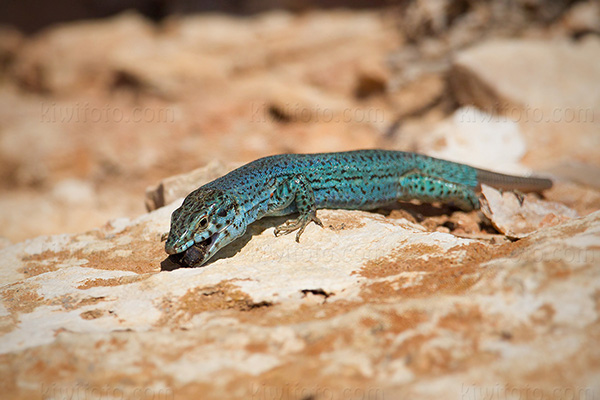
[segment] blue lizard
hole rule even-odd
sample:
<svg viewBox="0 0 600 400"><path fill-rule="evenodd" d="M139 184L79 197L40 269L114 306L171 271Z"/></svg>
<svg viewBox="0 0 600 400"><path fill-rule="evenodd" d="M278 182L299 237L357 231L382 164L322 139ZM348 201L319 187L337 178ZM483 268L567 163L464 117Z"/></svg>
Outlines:
<svg viewBox="0 0 600 400"><path fill-rule="evenodd" d="M197 266L204 264L219 250L244 234L249 224L265 216L278 216L299 213L298 218L290 220L275 229L276 236L297 231L296 242L311 221L322 226L315 210L326 208L370 210L400 200L417 199L421 201L451 203L466 211L479 208L478 194L482 183L498 188L525 191L541 191L552 186L550 179L517 177L492 172L457 163L408 152L377 150L360 150L347 152L311 154L281 154L255 160L191 192L180 207L173 212L165 249L169 255L179 255L184 265Z"/></svg>

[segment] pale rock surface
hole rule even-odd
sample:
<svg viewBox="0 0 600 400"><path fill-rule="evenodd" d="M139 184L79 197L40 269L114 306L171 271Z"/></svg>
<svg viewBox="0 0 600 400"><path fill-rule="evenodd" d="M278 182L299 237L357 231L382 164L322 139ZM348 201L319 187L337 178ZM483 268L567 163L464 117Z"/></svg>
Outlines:
<svg viewBox="0 0 600 400"><path fill-rule="evenodd" d="M451 116L435 125L429 134L420 138L418 146L424 150L429 155L490 170L512 174L523 174L529 170L520 162L526 152L526 143L518 124L506 118L489 114L472 107L462 107L454 112Z"/></svg>
<svg viewBox="0 0 600 400"><path fill-rule="evenodd" d="M539 199L533 194L523 195L521 199L517 194L510 192L501 192L487 185L482 185L482 194L484 198L481 209L482 211L489 219L497 230L510 238L522 238L538 230L543 227L553 226L565 221L578 217L577 212L562 204Z"/></svg>
<svg viewBox="0 0 600 400"><path fill-rule="evenodd" d="M112 54L120 49L133 49L152 40L153 28L149 22L135 14L124 14L115 18L108 24L103 21L66 24L50 30L26 45L18 55L14 69L16 78L24 85L37 91L71 92L95 86L108 84L114 77L109 65Z"/></svg>
<svg viewBox="0 0 600 400"><path fill-rule="evenodd" d="M0 199L2 234L0 241L0 391L2 398L113 398L213 399L446 398L546 398L599 397L600 277L600 196L594 187L599 145L597 118L598 39L589 35L578 41L496 40L459 52L449 88L446 84L447 56L480 39L476 27L489 25L484 6L474 18L455 18L463 33L442 36L453 21L436 19L451 3L440 4L416 20L415 32L430 25L436 35L411 46L416 58L402 58L406 75L384 63L391 51L404 47L397 23L377 12L328 11L293 14L274 12L249 18L211 16L175 18L158 27L134 15L54 27L31 38L0 34L0 52L10 60L0 92L0 170L6 192ZM298 245L291 236L274 238L272 228L286 218L261 221L202 269L172 269L159 237L169 229L170 215L187 192L244 162L273 153L351 150L368 146L418 150L500 171L519 172L560 160L577 161L576 182L559 182L543 196L576 210L584 217L539 222L523 239L512 241L497 233L481 213L407 203L376 213L353 211L318 211L326 227L309 226ZM466 108L453 115L456 99L489 112L491 104L508 104L524 116L524 105L538 109L592 106L592 118L587 121L526 122L506 113L500 118ZM54 119L54 113L102 109L107 105L131 115L136 106L151 112L168 111L172 118L131 123L113 119L101 123ZM397 117L404 128L404 116L431 124L432 130L419 128L417 147L389 146L382 134ZM143 188L162 179L162 185L147 192L148 215L106 221L108 216L141 214ZM572 8L571 30L588 30L595 20ZM236 160L238 164L215 164L187 175L164 179L216 159ZM296 105L311 112L307 121L277 118L283 109L293 116ZM317 106L336 112L329 122ZM45 232L80 232L85 232L38 237ZM431 58L418 64L419 53ZM545 201L535 207L546 214ZM463 117L477 117L467 125Z"/></svg>
<svg viewBox="0 0 600 400"><path fill-rule="evenodd" d="M166 178L156 185L147 188L145 201L147 210L152 211L162 207L186 196L192 191L205 184L229 172L239 165L234 164L226 165L218 161L214 161L205 166L186 173Z"/></svg>
<svg viewBox="0 0 600 400"><path fill-rule="evenodd" d="M287 152L319 152L381 147L382 134L393 117L393 105L384 99L390 72L385 61L390 51L402 44L401 36L380 11L331 10L305 13L270 12L249 17L217 15L176 16L157 24L131 12L106 19L56 25L29 37L5 30L0 31L0 75L0 150L1 208L0 219L0 234L14 242L42 235L89 230L116 216L136 216L145 212L141 198L146 187L170 176L195 169L217 158L242 164L264 156ZM70 179L89 182L94 191L92 205L72 199L69 204L55 194L55 187Z"/></svg>
<svg viewBox="0 0 600 400"><path fill-rule="evenodd" d="M556 117L559 112L565 117L568 110L595 109L600 102L600 92L589 89L589 83L600 80L600 70L597 62L600 58L600 38L589 37L577 43L561 40L552 41L532 40L498 40L479 44L456 55L453 67L453 82L458 99L464 104L474 104L484 110L496 110L517 120L538 118L539 115Z"/></svg>
<svg viewBox="0 0 600 400"><path fill-rule="evenodd" d="M575 3L564 16L561 21L564 28L576 34L581 34L594 32L595 34L600 33L600 5L597 1L590 0L586 1Z"/></svg>
<svg viewBox="0 0 600 400"><path fill-rule="evenodd" d="M537 150L528 155L528 162L541 168L551 168L555 165L573 160L598 165L599 159L597 152L600 144L600 137L597 133L600 125L599 105L600 101L600 91L590 89L600 78L600 38L591 34L577 41L563 39L547 40L492 40L480 43L456 54L450 76L450 82L455 96L462 105L473 105L480 109L518 123L526 139L528 148Z"/></svg>
<svg viewBox="0 0 600 400"><path fill-rule="evenodd" d="M600 167L598 166L571 161L555 165L555 166L547 171L554 176L559 177L565 181L574 182L591 187L592 188L600 189Z"/></svg>
<svg viewBox="0 0 600 400"><path fill-rule="evenodd" d="M142 393L193 400L201 390L204 398L246 398L288 392L290 398L331 393L341 396L347 390L392 398L409 394L423 398L456 398L497 385L522 390L534 383L537 390L547 394L555 388L581 388L598 394L597 345L600 273L596 263L600 256L600 212L539 230L518 242L501 244L430 231L408 220L359 211L319 210L325 228L310 225L298 244L291 235L275 239L272 228L281 220L264 220L250 227L248 234L203 268L168 269L160 235L169 229L170 213L180 204L179 200L134 220L119 219L87 233L36 238L0 249L0 373L7 398L39 396L54 398L77 392L81 398L95 392L129 399ZM546 369L569 372L555 376ZM524 376L537 376L535 383Z"/></svg>

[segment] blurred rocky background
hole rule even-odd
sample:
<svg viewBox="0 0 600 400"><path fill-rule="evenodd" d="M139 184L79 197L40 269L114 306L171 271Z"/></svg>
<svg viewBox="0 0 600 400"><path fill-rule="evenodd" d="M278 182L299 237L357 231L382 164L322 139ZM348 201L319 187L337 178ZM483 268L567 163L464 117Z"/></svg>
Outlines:
<svg viewBox="0 0 600 400"><path fill-rule="evenodd" d="M139 393L184 398L283 398L298 399L469 398L505 398L510 390L523 398L568 398L570 392L598 397L600 312L600 8L598 1L553 0L269 1L10 1L0 2L0 389L11 398L88 398L96 387L105 398L142 398ZM160 272L165 255L159 235L168 230L170 214L184 193L240 164L274 153L342 151L363 148L382 148L420 152L506 173L547 175L557 182L543 197L528 197L521 203L506 193L488 192L486 214L410 204L374 213L323 211L326 229L308 228L300 248L289 238L274 238L269 225L254 227L245 243L204 268Z"/></svg>
<svg viewBox="0 0 600 400"><path fill-rule="evenodd" d="M167 176L188 171L214 160L244 162L273 153L331 151L378 147L430 152L439 140L435 125L466 105L517 122L527 145L523 154L495 152L498 164L515 156L531 168L550 168L566 160L596 165L598 92L590 90L597 80L600 51L598 2L579 1L429 1L392 2L381 8L364 9L365 2L348 2L349 8L320 9L316 6L339 7L341 2L221 2L77 2L73 3L2 2L0 13L5 24L0 31L0 177L0 235L13 242L43 234L75 232L95 227L113 217L141 215L145 210L140 199L146 187ZM64 23L64 19L101 16L107 18ZM190 13L205 10L230 12L244 15ZM489 162L485 167L502 167Z"/></svg>

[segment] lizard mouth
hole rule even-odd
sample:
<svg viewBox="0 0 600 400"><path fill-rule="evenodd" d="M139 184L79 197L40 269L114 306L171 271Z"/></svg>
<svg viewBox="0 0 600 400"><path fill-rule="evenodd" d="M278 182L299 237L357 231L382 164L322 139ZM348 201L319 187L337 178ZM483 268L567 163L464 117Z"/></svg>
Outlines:
<svg viewBox="0 0 600 400"><path fill-rule="evenodd" d="M174 256L179 264L189 267L193 267L201 265L206 259L215 245L215 244L220 232L217 232L204 240L199 242L195 242L194 244L184 251L178 254L175 254Z"/></svg>

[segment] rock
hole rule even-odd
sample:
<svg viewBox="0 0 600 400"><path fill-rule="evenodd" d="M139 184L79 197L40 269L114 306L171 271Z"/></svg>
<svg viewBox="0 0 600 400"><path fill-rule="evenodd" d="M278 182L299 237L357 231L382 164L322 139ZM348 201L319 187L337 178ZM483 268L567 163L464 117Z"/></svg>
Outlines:
<svg viewBox="0 0 600 400"><path fill-rule="evenodd" d="M497 244L491 241L460 238L447 233L431 232L408 220L359 211L319 210L324 229L311 224L298 244L291 235L275 239L272 226L280 221L263 220L251 227L248 234L203 268L162 269L166 256L159 236L168 229L171 212L179 205L177 201L134 220L118 220L86 233L36 238L0 249L0 371L8 380L4 395L10 398L27 398L36 394L56 398L71 393L134 397L142 389L146 395L193 399L201 389L205 398L244 398L294 390L316 396L324 390L341 397L345 389L392 398L407 392L435 400L449 393L469 393L487 389L487 382L525 387L528 376L536 375L539 389L580 387L598 390L595 362L599 356L594 333L597 327L600 271L593 265L600 255L600 212L537 230L521 241ZM570 370L572 374L547 374L547 369Z"/></svg>
<svg viewBox="0 0 600 400"><path fill-rule="evenodd" d="M564 28L574 35L578 35L590 33L600 33L600 5L595 1L590 0L576 3L565 13L562 19L562 24Z"/></svg>
<svg viewBox="0 0 600 400"><path fill-rule="evenodd" d="M23 45L24 39L23 35L15 29L4 26L0 27L0 77L3 78L6 72L7 66L13 62L15 57L18 52L19 48Z"/></svg>
<svg viewBox="0 0 600 400"><path fill-rule="evenodd" d="M507 192L502 193L495 189L486 185L482 185L482 192L484 199L482 203L482 211L490 220L496 229L510 238L522 238L546 226L553 226L577 217L577 212L562 204L540 200L530 194L526 195L521 199L515 193Z"/></svg>
<svg viewBox="0 0 600 400"><path fill-rule="evenodd" d="M212 399L440 398L527 397L571 397L570 393L598 394L598 348L600 204L594 173L599 161L597 123L554 123L530 125L468 107L447 118L456 105L445 81L449 54L495 31L494 21L504 21L505 6L469 5L470 13L452 5L420 1L414 32L433 32L421 41L417 39L392 67L387 56L404 48L396 21L378 11L311 11L299 14L276 12L244 18L221 16L176 17L158 25L132 15L53 27L31 38L0 33L0 56L6 63L0 89L0 174L2 178L0 250L0 378L4 398L143 398ZM325 227L310 225L297 244L292 235L275 239L272 229L286 218L260 221L202 268L179 268L168 261L160 235L168 231L171 214L188 192L245 162L274 153L334 151L373 147L402 148L383 141L382 132L399 116L402 141L411 118L415 134L410 148L496 170L519 173L565 157L587 166L560 174L565 180L580 175L579 184L561 181L543 196L577 210L583 217L543 219L549 203L525 198L533 222L524 238L512 241L495 231L481 212L455 212L449 207L403 203L374 212L318 210ZM596 65L583 62L582 52L594 61L598 39L587 36L577 43L487 41L492 48L517 48L514 64L490 56L465 70L470 86L454 86L457 92L507 99L518 105L524 99L561 107L595 101ZM169 111L169 120L135 121L116 119L80 122L60 113L89 110L119 110L132 117L134 110ZM523 210L494 202L496 225L510 234ZM312 111L306 121L285 109L289 102ZM141 192L153 182L162 182L148 191L146 202L151 212L142 216ZM239 162L210 164L207 168L165 179L217 159ZM331 109L335 118L325 122L316 107ZM519 62L538 57L547 64ZM474 47L461 55L486 51ZM499 211L514 212L501 221ZM535 14L551 8L536 5ZM503 90L486 92L486 84Z"/></svg>
<svg viewBox="0 0 600 400"><path fill-rule="evenodd" d="M188 173L182 174L167 178L162 181L158 184L147 188L145 203L148 211L152 211L171 203L176 200L186 196L192 191L205 184L227 173L239 165L225 165L221 162L215 161L204 167L199 168Z"/></svg>
<svg viewBox="0 0 600 400"><path fill-rule="evenodd" d="M495 40L484 42L457 54L452 69L450 80L455 96L461 104L472 105L493 115L500 115L519 124L529 148L536 149L535 153L528 154L528 163L542 169L552 169L554 165L574 160L598 165L600 158L598 132L600 93L589 89L590 85L600 80L600 69L596 67L600 62L600 38L588 36L577 42L562 40L547 41L539 40Z"/></svg>
<svg viewBox="0 0 600 400"><path fill-rule="evenodd" d="M600 167L596 166L572 161L554 165L548 172L555 176L561 177L564 180L589 186L596 189L600 189Z"/></svg>
<svg viewBox="0 0 600 400"><path fill-rule="evenodd" d="M0 177L7 195L0 197L0 208L10 212L0 213L0 234L14 242L44 234L86 231L114 217L139 215L145 210L139 196L145 188L169 176L190 171L215 159L244 163L276 153L337 151L377 147L393 112L383 93L390 75L385 62L388 51L401 43L396 30L376 11L331 10L299 14L273 12L241 18L226 15L174 16L159 24L130 13L99 20L56 25L29 37L7 30L0 31L0 56L3 60L0 99ZM97 209L58 201L51 188L67 179L87 180L95 190ZM367 96L358 100L357 92Z"/></svg>
<svg viewBox="0 0 600 400"><path fill-rule="evenodd" d="M338 96L332 96L321 90L300 83L286 82L281 76L274 79L264 79L254 90L264 92L266 102L257 106L262 109L258 121L263 121L267 118L282 122L311 123L326 123L343 121L345 110L352 110L353 103Z"/></svg>
<svg viewBox="0 0 600 400"><path fill-rule="evenodd" d="M9 239L2 237L0 237L0 249L7 247L11 245L12 245L12 243Z"/></svg>
<svg viewBox="0 0 600 400"><path fill-rule="evenodd" d="M355 96L360 99L364 99L373 96L381 95L387 92L388 84L391 77L390 71L386 68L385 64L379 60L368 62L371 60L364 60L358 67L357 81L355 85Z"/></svg>
<svg viewBox="0 0 600 400"><path fill-rule="evenodd" d="M72 206L77 204L86 205L89 207L93 207L95 195L94 189L89 182L75 179L68 179L60 182L54 187L52 193L56 200Z"/></svg>
<svg viewBox="0 0 600 400"><path fill-rule="evenodd" d="M529 171L521 162L527 150L526 144L518 124L508 119L488 114L472 107L462 107L445 120L435 125L427 135L421 135L418 139L417 150L435 157L463 163L477 167L512 174L521 174Z"/></svg>
<svg viewBox="0 0 600 400"><path fill-rule="evenodd" d="M587 215L600 209L600 194L598 190L575 183L576 181L571 182L567 181L555 181L553 188L545 192L544 195L547 199L555 202L559 202L575 210L581 215ZM561 176L559 172L557 176Z"/></svg>
<svg viewBox="0 0 600 400"><path fill-rule="evenodd" d="M404 117L408 115L422 112L433 106L436 102L440 100L446 89L446 85L442 76L438 74L423 75L410 82L392 90L389 93L390 100L394 105L394 110L400 117Z"/></svg>
<svg viewBox="0 0 600 400"><path fill-rule="evenodd" d="M586 113L593 113L600 101L600 93L589 90L589 83L600 80L600 70L596 67L600 62L600 39L590 37L578 43L563 41L519 40L496 40L479 44L457 54L451 73L451 82L457 98L463 105L474 105L489 112L495 111L518 122L529 120L568 119L579 118Z"/></svg>
<svg viewBox="0 0 600 400"><path fill-rule="evenodd" d="M71 93L86 88L95 88L111 85L115 76L111 66L113 55L121 49L135 49L151 40L153 28L147 21L135 14L124 14L108 21L84 22L65 25L54 28L25 44L23 49L17 56L14 69L15 78L21 86L37 92Z"/></svg>
<svg viewBox="0 0 600 400"><path fill-rule="evenodd" d="M170 19L160 30L137 14L125 13L113 18L92 23L85 22L57 27L27 43L17 57L13 73L21 86L38 92L69 93L82 88L106 89L125 84L167 98L179 98L192 95L198 91L222 91L242 74L281 69L292 73L297 82L307 78L330 90L334 86L350 93L367 60L378 60L380 69L386 51L399 43L396 33L387 27L373 11L360 13L339 11L318 13L303 18L282 12L271 12L251 19L212 15ZM339 82L332 82L321 78L328 74L333 65ZM351 43L351 46L339 46L340 42Z"/></svg>

